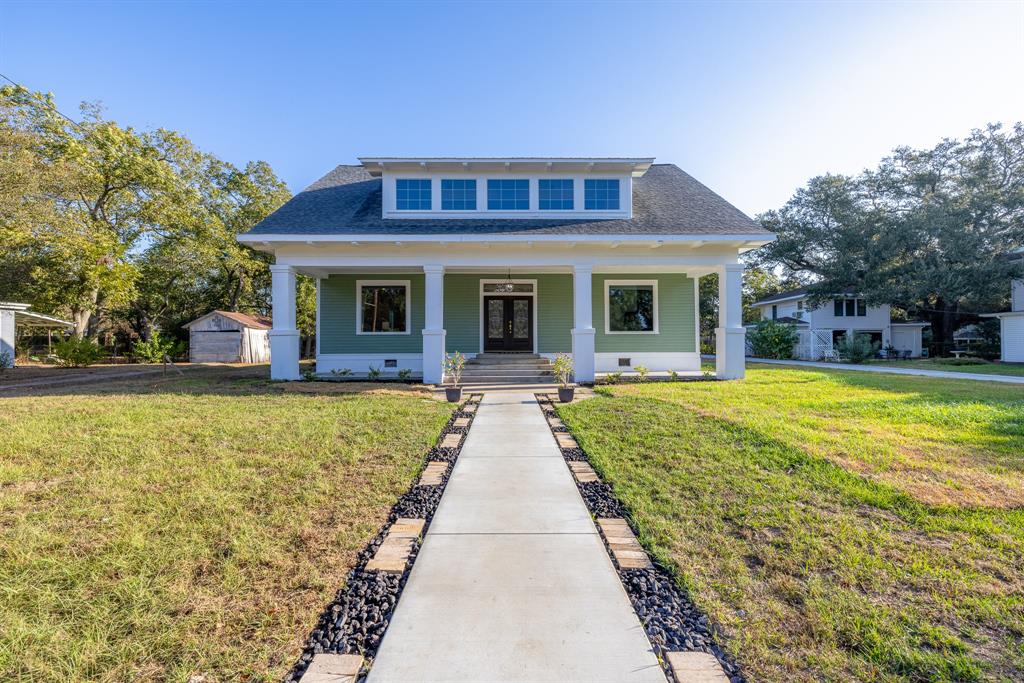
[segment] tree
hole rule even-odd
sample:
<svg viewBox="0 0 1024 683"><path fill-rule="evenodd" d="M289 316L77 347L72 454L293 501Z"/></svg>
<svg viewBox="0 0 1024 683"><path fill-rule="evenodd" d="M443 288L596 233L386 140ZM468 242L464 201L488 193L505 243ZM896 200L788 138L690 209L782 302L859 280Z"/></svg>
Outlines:
<svg viewBox="0 0 1024 683"><path fill-rule="evenodd" d="M820 304L838 292L856 290L872 305L889 304L930 320L935 340L949 344L957 327L978 320L978 313L1005 307L1011 278L1021 276L1021 266L1005 257L1011 250L1024 244L1024 124L1019 123L1009 132L996 125L974 131L965 141L945 140L930 150L898 149L875 170L853 177L829 175L814 178L781 209L760 216L763 225L780 237L762 251L759 263L766 268L781 266L785 271L815 278L808 292L813 303Z"/></svg>
<svg viewBox="0 0 1024 683"><path fill-rule="evenodd" d="M32 300L49 309L66 309L75 323L75 335L95 334L94 316L99 310L123 304L132 296L138 274L131 257L151 239L194 229L197 215L194 209L197 196L183 179L198 153L184 137L165 129L142 133L103 119L97 106L82 106L83 121L75 124L58 113L50 96L13 86L0 87L0 104L4 113L3 126L7 136L31 139L34 162L59 170L59 181L41 189L50 215L30 223L28 238L22 241L23 262L31 263Z"/></svg>

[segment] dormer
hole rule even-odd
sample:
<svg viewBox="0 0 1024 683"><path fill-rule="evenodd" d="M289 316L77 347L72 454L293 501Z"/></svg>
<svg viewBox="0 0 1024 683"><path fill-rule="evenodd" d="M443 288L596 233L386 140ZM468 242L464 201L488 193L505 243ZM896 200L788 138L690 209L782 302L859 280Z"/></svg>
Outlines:
<svg viewBox="0 0 1024 683"><path fill-rule="evenodd" d="M368 158L358 159L369 174L382 179L382 219L454 219L465 218L526 219L631 219L633 214L632 180L644 176L654 158Z"/></svg>

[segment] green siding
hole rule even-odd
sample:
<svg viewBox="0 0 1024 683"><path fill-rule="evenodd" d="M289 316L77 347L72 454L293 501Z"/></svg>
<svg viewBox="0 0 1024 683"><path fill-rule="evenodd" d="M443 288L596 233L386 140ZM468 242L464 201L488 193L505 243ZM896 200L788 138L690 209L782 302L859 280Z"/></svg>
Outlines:
<svg viewBox="0 0 1024 683"><path fill-rule="evenodd" d="M696 352L696 324L694 288L695 281L681 274L604 274L592 276L593 323L596 330L595 352ZM605 334L604 303L606 280L656 280L658 284L658 334Z"/></svg>
<svg viewBox="0 0 1024 683"><path fill-rule="evenodd" d="M480 281L484 279L504 279L508 274L497 273L493 274L446 274L444 281L444 323L446 331L446 348L447 352L480 353L480 329L482 320L480 286ZM572 276L568 274L516 274L513 279L524 279L537 280L537 297L535 314L537 318L538 349L540 353L571 352L572 304Z"/></svg>
<svg viewBox="0 0 1024 683"><path fill-rule="evenodd" d="M347 275L332 275L320 280L320 352L324 354L355 353L422 353L423 343L421 331L424 325L424 276L420 274L367 274ZM359 335L355 334L357 313L356 298L356 280L409 280L411 291L411 329L409 335Z"/></svg>

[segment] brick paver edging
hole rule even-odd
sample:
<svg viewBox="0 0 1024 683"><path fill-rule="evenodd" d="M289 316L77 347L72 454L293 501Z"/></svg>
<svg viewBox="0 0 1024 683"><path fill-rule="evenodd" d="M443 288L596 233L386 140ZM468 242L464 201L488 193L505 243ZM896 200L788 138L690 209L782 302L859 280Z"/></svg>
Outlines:
<svg viewBox="0 0 1024 683"><path fill-rule="evenodd" d="M601 480L600 473L594 470L587 455L558 414L552 395L537 392L536 398L583 499L592 515L622 583L669 680L684 683L724 680L733 683L746 683L746 679L735 660L718 645L715 638L717 630L678 584L668 569L652 560L636 536L636 528L627 507L614 496L610 486ZM705 662L703 671L685 672L678 663L691 660L684 656L689 653L706 653L719 665L717 677L708 677L709 672L716 673ZM680 670L674 671L673 661Z"/></svg>
<svg viewBox="0 0 1024 683"><path fill-rule="evenodd" d="M439 435L435 446L425 455L423 472L411 488L392 506L386 523L360 553L342 588L324 609L309 637L299 659L283 680L287 683L308 682L303 677L314 661L325 662L310 673L311 679L322 680L324 666L338 667L339 658L325 659L323 655L357 655L362 657L361 672L365 676L387 628L420 546L472 424L483 394L472 394L453 414ZM345 665L350 666L354 659L348 658Z"/></svg>

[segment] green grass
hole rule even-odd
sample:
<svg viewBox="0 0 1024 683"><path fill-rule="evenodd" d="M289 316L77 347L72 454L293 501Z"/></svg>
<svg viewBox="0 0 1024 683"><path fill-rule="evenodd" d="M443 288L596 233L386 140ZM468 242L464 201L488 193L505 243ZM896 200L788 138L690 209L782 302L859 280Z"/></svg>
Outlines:
<svg viewBox="0 0 1024 683"><path fill-rule="evenodd" d="M1021 680L1024 676L1024 466L1024 387L983 385L976 382L846 372L754 368L744 382L625 385L600 389L596 398L560 407L560 412L599 470L634 514L644 541L723 630L726 642L755 681L924 681Z"/></svg>
<svg viewBox="0 0 1024 683"><path fill-rule="evenodd" d="M450 408L415 392L305 394L315 385L273 385L256 379L236 379L236 371L194 371L182 378L126 382L103 389L79 388L0 400L0 654L0 680L83 681L187 680L198 673L207 681L277 681L292 664L322 608L341 585L359 550L383 523L390 505L413 481L424 456L450 414Z"/></svg>
<svg viewBox="0 0 1024 683"><path fill-rule="evenodd" d="M870 361L870 364L900 368L933 370L982 374L1017 376L1024 376L1024 364L1012 364L988 362L983 361L976 364L969 361L965 364L962 359L959 364L955 358L937 358L935 359L915 359L904 361L890 361L882 360Z"/></svg>

